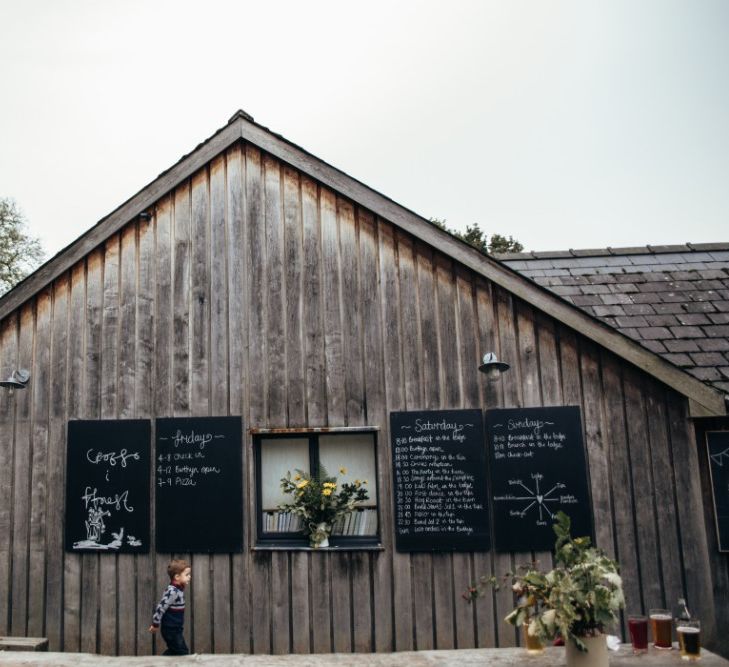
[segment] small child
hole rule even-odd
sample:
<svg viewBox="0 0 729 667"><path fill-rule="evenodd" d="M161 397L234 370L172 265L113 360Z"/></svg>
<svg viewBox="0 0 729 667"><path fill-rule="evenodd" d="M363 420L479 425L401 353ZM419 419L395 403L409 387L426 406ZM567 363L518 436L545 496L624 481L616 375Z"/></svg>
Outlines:
<svg viewBox="0 0 729 667"><path fill-rule="evenodd" d="M191 568L185 560L173 559L169 564L167 570L170 578L170 582L154 612L149 632L155 633L161 626L161 634L168 647L162 655L188 655L189 651L183 636L184 615L185 607L184 590L191 579Z"/></svg>

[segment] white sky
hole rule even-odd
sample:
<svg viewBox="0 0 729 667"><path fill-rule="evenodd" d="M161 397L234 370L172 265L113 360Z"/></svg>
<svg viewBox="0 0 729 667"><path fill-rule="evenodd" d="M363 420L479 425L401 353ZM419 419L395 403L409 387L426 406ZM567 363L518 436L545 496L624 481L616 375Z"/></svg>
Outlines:
<svg viewBox="0 0 729 667"><path fill-rule="evenodd" d="M366 1L201 1L0 0L0 195L16 199L50 256L68 244L222 126L241 107L255 120L419 214L442 218L458 229L476 221L489 233L512 234L530 250L729 241L729 0L630 0Z"/></svg>

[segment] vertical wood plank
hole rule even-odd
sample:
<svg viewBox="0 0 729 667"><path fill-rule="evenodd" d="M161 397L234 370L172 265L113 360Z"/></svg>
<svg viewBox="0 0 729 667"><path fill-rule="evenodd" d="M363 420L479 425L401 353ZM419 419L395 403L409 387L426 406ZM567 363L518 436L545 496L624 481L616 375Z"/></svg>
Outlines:
<svg viewBox="0 0 729 667"><path fill-rule="evenodd" d="M601 380L598 348L583 339L579 339L580 374L582 379L583 395L583 409L588 466L590 479L596 544L613 558L615 557L615 545L611 504L611 492L608 457L609 448Z"/></svg>
<svg viewBox="0 0 729 667"><path fill-rule="evenodd" d="M241 146L237 145L228 150L226 159L227 171L227 234L228 272L229 380L229 410L231 415L244 414L244 434L248 415L248 394L245 390L249 377L246 351L248 346L247 311L248 276L246 270L248 248L245 225L245 162ZM251 529L254 519L253 501L255 488L249 481L253 463L246 435L242 443L243 481L243 538L244 552L232 556L232 610L233 652L248 654L251 650L250 628L251 624L251 609L249 600L250 572L247 546L252 543Z"/></svg>
<svg viewBox="0 0 729 667"><path fill-rule="evenodd" d="M4 400L0 402L0 423L3 427L0 431L0 458L5 464L0 467L0 630L4 634L11 634L12 602L12 564L14 531L13 530L13 510L15 467L14 463L15 451L15 423L16 401ZM0 345L2 372L9 375L13 369L18 369L18 316L17 312L0 322Z"/></svg>
<svg viewBox="0 0 729 667"><path fill-rule="evenodd" d="M100 419L116 419L119 396L119 379L120 375L119 362L121 354L120 344L121 340L119 329L121 318L120 300L121 296L120 279L121 264L120 249L120 233L111 237L105 244L103 272L103 306L101 328L102 350L100 364L101 408ZM108 655L116 654L118 650L119 628L117 609L119 602L119 594L117 582L117 571L118 557L115 553L98 555L100 583L99 596L99 652Z"/></svg>
<svg viewBox="0 0 729 667"><path fill-rule="evenodd" d="M169 200L165 197L167 216L167 243L165 249L158 253L155 241L155 231L159 221L159 206L152 221L138 220L138 278L136 299L135 342L134 404L136 417L150 419L156 415L155 381L157 321L156 314L156 267L158 262L167 269L167 289L169 293L170 274L169 215ZM136 593L134 653L147 656L153 652L152 636L147 630L150 624L151 611L156 604L157 591L161 583L156 580L154 541L148 542L149 553L136 555L136 572L134 578ZM149 510L154 518L154 445L150 443L152 465L148 481L152 504ZM172 342L167 339L167 344L158 350L163 360L168 360ZM166 396L169 397L169 365L165 374ZM169 402L162 409L161 415L169 415ZM167 310L167 321L169 326L170 318ZM151 537L145 535L143 539L147 541ZM131 399L124 399L125 404Z"/></svg>
<svg viewBox="0 0 729 667"><path fill-rule="evenodd" d="M662 574L659 560L658 537L656 531L656 518L654 512L654 501L655 495L651 473L651 458L650 454L646 407L644 400L645 388L642 380L634 369L627 367L625 371L625 380L624 384L627 433L627 441L632 481L634 508L636 552L639 559L641 596L635 603L642 603L641 608L662 607Z"/></svg>
<svg viewBox="0 0 729 667"><path fill-rule="evenodd" d="M137 235L138 231L136 224L130 224L121 231L121 241L119 277L120 304L119 311L117 414L120 419L129 419L136 416L135 394L136 388L136 348L140 332L137 327L137 276L138 268ZM136 623L136 586L130 585L137 577L137 556L130 554L118 554L117 559L116 575L119 582L118 592L117 615L118 638L117 651L120 655L134 655L136 651L137 628Z"/></svg>
<svg viewBox="0 0 729 667"><path fill-rule="evenodd" d="M264 200L266 250L267 310L266 333L268 339L268 352L266 370L268 378L268 425L279 426L286 423L287 398L286 373L286 273L284 269L284 233L282 176L280 162L267 155L263 158ZM290 584L288 562L288 554L274 551L271 555L272 599L272 652L280 654L289 652L290 632L289 602L288 593Z"/></svg>
<svg viewBox="0 0 729 667"><path fill-rule="evenodd" d="M31 636L45 636L45 630L46 544L48 483L49 390L51 378L50 359L52 303L52 291L50 287L41 291L35 298L36 306L33 364L31 372L33 380L30 390L32 405L32 461L31 465L30 514L28 632Z"/></svg>
<svg viewBox="0 0 729 667"><path fill-rule="evenodd" d="M267 383L266 364L268 339L266 335L267 309L266 250L266 236L263 199L264 193L261 154L251 146L246 145L245 195L249 253L248 260L249 291L248 326L249 336L248 357L250 381L254 383L249 392L250 427L262 427L267 425ZM251 561L251 608L254 612L251 621L251 642L253 653L271 653L271 602L270 598L271 566L270 553L255 552Z"/></svg>
<svg viewBox="0 0 729 667"><path fill-rule="evenodd" d="M416 261L412 239L393 230L398 272L392 277L397 280L390 291L400 296L394 304L397 311L386 310L387 319L394 319L392 327L398 327L397 347L393 346L388 358L398 357L400 369L392 370L390 383L390 410L423 409L420 354L420 331L418 306ZM418 612L423 603L427 604L427 609L432 609L432 602L429 596L422 596L428 589L421 588L415 570L421 575L423 567L412 554L393 552L393 583L395 638L395 650L413 650L421 647L416 629L419 623ZM426 635L432 647L432 619ZM383 234L386 228L384 223L379 226ZM399 387L393 383L400 378ZM385 244L384 249L389 253L389 248Z"/></svg>
<svg viewBox="0 0 729 667"><path fill-rule="evenodd" d="M670 428L675 480L678 498L677 508L681 534L681 541L685 578L686 596L691 606L693 614L701 619L706 619L706 623L702 622L702 633L706 632L707 637L713 637L715 632L711 572L703 513L697 447L688 416L688 400L670 391L667 405ZM673 604L675 600L666 600Z"/></svg>
<svg viewBox="0 0 729 667"><path fill-rule="evenodd" d="M331 590L332 621L333 651L339 653L348 653L352 651L352 622L350 592L350 582L349 553L341 553L331 554L331 575L332 579Z"/></svg>
<svg viewBox="0 0 729 667"><path fill-rule="evenodd" d="M477 320L475 296L473 286L466 271L456 267L455 280L456 317L458 348L457 352L460 370L460 384L462 389L459 407L481 409L478 387L478 370L479 358L476 341L477 333ZM485 553L485 549L471 554L453 553L453 582L455 630L455 648L476 648L475 608L462 599L461 594L475 578L474 562L477 555Z"/></svg>
<svg viewBox="0 0 729 667"><path fill-rule="evenodd" d="M182 253L182 247L177 245L177 213L175 204L179 195L174 194L164 197L158 202L155 215L154 266L155 321L154 336L154 370L155 384L153 392L153 417L174 415L173 400L178 394L176 385L179 342L174 331L175 321L178 316L177 307L173 305L173 295L178 296L177 273L178 267L173 265L173 259ZM140 627L149 627L153 611L160 597L162 588L167 578L165 569L169 559L167 554L157 553L155 548L156 530L153 520L150 538L152 551L150 562L151 575L153 582L149 589L140 595ZM164 649L164 641L157 635L151 635L152 652L159 655ZM150 482L152 486L150 516L156 517L154 485L154 470ZM148 645L149 639L139 645ZM181 205L186 205L185 199ZM146 605L141 602L147 600Z"/></svg>
<svg viewBox="0 0 729 667"><path fill-rule="evenodd" d="M301 202L303 257L303 283L306 287L307 296L303 304L303 327L305 339L305 356L306 408L307 424L313 427L326 425L327 418L325 339L323 324L324 293L323 288L321 240L317 183L303 176L301 182Z"/></svg>
<svg viewBox="0 0 729 667"><path fill-rule="evenodd" d="M28 498L31 485L32 443L32 403L30 391L19 391L14 394L16 406L16 416L13 494L13 536L11 598L11 634L24 636L27 632L29 568L30 510ZM18 363L21 368L32 368L33 356L34 316L34 303L31 301L22 307L20 312L18 352Z"/></svg>
<svg viewBox="0 0 729 667"><path fill-rule="evenodd" d="M342 327L343 351L345 361L344 368L346 404L345 413L345 424L350 425L362 425L364 417L364 392L360 302L358 255L358 232L353 205L340 197L337 201L337 213L340 243L339 243L341 278L341 304L342 322L347 324Z"/></svg>
<svg viewBox="0 0 729 667"><path fill-rule="evenodd" d="M102 246L87 257L86 286L86 307L84 362L84 386L81 417L88 419L100 419L102 412L102 352L104 348L102 326L103 328L105 298L104 283L104 250ZM96 554L84 554L82 558L80 634L81 632L80 649L85 652L96 652L100 651L99 636L99 607L100 603L99 558Z"/></svg>
<svg viewBox="0 0 729 667"><path fill-rule="evenodd" d="M440 406L448 409L461 407L461 375L459 361L459 333L456 321L456 311L457 297L451 264L440 255L436 255L434 265L435 291L437 307L437 332ZM457 595L454 589L453 574L455 563L464 560L462 555L457 556L447 553L435 553L433 558L435 645L437 649L451 649L456 647L454 620Z"/></svg>
<svg viewBox="0 0 729 667"><path fill-rule="evenodd" d="M68 419L80 418L83 414L82 400L84 384L85 336L87 311L86 296L86 266L83 262L76 265L71 271L68 335L68 397L67 413ZM64 553L63 562L64 566L63 581L63 650L76 652L80 651L81 599L81 585L82 555L73 553ZM66 424L63 428L64 444L66 441ZM64 449L63 458L65 468L66 455Z"/></svg>
<svg viewBox="0 0 729 667"><path fill-rule="evenodd" d="M190 316L190 404L191 414L197 416L210 414L210 405L211 281L210 232L210 184L207 169L203 169L191 177L191 227ZM192 650L197 653L209 653L212 649L212 586L211 557L206 554L194 554L192 560L195 579L192 588Z"/></svg>
<svg viewBox="0 0 729 667"><path fill-rule="evenodd" d="M323 283L324 287L324 328L325 344L327 413L329 425L343 424L345 416L345 384L341 314L340 307L340 261L336 203L335 196L328 190L320 189L320 203Z"/></svg>
<svg viewBox="0 0 729 667"><path fill-rule="evenodd" d="M626 425L624 407L625 398L622 383L621 370L612 357L605 353L601 355L602 364L602 396L606 417L606 439L609 444L609 475L612 491L612 510L615 529L616 547L616 554L624 581L623 586L626 600L640 600L640 572L636 553L637 548L633 515L633 503L630 473L630 463L626 433Z"/></svg>
<svg viewBox="0 0 729 667"><path fill-rule="evenodd" d="M191 286L193 263L191 243L192 231L192 211L191 182L187 181L177 187L173 196L172 238L173 242L172 263L172 393L171 416L189 416L192 408L191 398L192 376L191 366L192 300ZM187 557L192 567L195 578L192 588L205 590L205 575L204 568L198 568L195 560ZM185 624L185 638L188 645L195 651L195 619L193 610ZM163 559L158 556L156 563L158 574L158 581L163 582L167 579L166 567L168 559ZM163 641L156 641L156 648L159 653L165 648ZM191 591L189 598L195 604L195 593Z"/></svg>
<svg viewBox="0 0 729 667"><path fill-rule="evenodd" d="M332 627L332 607L330 598L332 570L330 554L322 553L311 553L309 563L309 575L311 602L311 649L313 653L328 653L333 650Z"/></svg>
<svg viewBox="0 0 729 667"><path fill-rule="evenodd" d="M476 297L477 335L478 354L476 364L480 363L481 356L489 351L493 351L501 358L500 346L490 285L482 281L478 281L475 286ZM477 647L493 647L497 642L495 608L495 595L492 590L474 601L476 635L475 639ZM469 581L476 581L482 576L488 577L502 574L495 571L493 559L494 553L492 549L489 553L481 552L474 553L474 569ZM501 404L499 389L489 382L484 382L482 375L476 369L477 381L477 389L481 397L480 404L487 409Z"/></svg>
<svg viewBox="0 0 729 667"><path fill-rule="evenodd" d="M303 338L303 319L304 301L310 297L310 293L304 293L303 276L303 238L301 197L298 171L284 165L283 172L283 206L286 319L285 325L286 333L287 403L287 423L289 427L307 424L306 415L305 346ZM309 653L310 619L308 588L308 554L301 552L289 553L291 584L291 650L295 653Z"/></svg>
<svg viewBox="0 0 729 667"><path fill-rule="evenodd" d="M210 276L210 391L210 407L212 415L227 415L229 411L229 376L228 303L227 231L226 219L227 181L225 155L213 160L210 166L210 233L211 245ZM213 574L212 589L212 647L214 653L232 653L232 619L231 554L216 554L210 559Z"/></svg>
<svg viewBox="0 0 729 667"><path fill-rule="evenodd" d="M661 608L673 604L684 592L681 552L680 525L678 520L677 509L679 493L674 484L673 457L670 441L665 388L652 383L646 399L651 467L654 489L653 501L655 508L659 544L658 553L661 562L663 589L660 601L645 600L645 604ZM643 609L649 611L650 606Z"/></svg>
<svg viewBox="0 0 729 667"><path fill-rule="evenodd" d="M503 408L520 407L524 404L521 393L521 370L519 364L521 360L517 330L517 317L512 295L499 288L494 288L494 297L497 330L499 334L500 359L516 361L510 372L502 376L500 383L503 390ZM514 596L508 586L502 587L495 595L495 610L497 645L501 647L517 646L517 634L514 629L503 621L504 616L513 608ZM494 553L494 573L499 578L516 566L513 554ZM486 391L495 391L497 387L488 387Z"/></svg>
<svg viewBox="0 0 729 667"><path fill-rule="evenodd" d="M419 402L423 409L434 409L438 407L440 383L434 272L432 261L432 253L429 248L415 244L414 251L415 290L411 297L417 304L417 336L410 338L406 336L405 340L418 341L419 345L415 371L420 383ZM415 650L427 650L436 648L435 606L433 572L433 559L430 554L414 553L410 555L411 562L414 611ZM405 294L402 275L401 277L401 294Z"/></svg>
<svg viewBox="0 0 729 667"><path fill-rule="evenodd" d="M283 166L283 242L285 283L286 287L285 298L285 341L287 400L287 423L289 427L300 426L306 424L305 407L304 354L304 347L302 337L302 313L305 299L309 298L309 293L304 291L302 280L302 215L298 173L292 168Z"/></svg>
<svg viewBox="0 0 729 667"><path fill-rule="evenodd" d="M371 214L360 210L358 214L361 288L364 372L365 423L379 425L386 429L388 424L384 383L383 331L381 312L380 269L378 261L379 252L376 221ZM362 614L355 614L354 642L356 651L392 651L393 632L392 627L392 560L384 554L376 553L366 559L366 567L362 563L362 577L355 577L355 596L373 596L369 603L355 604L355 609L362 609ZM380 432L377 444L377 486L380 524L379 532L386 549L392 549L391 528L392 523L390 503L384 500L391 497L391 489L388 472L391 468L388 434Z"/></svg>
<svg viewBox="0 0 729 667"><path fill-rule="evenodd" d="M190 337L191 297L190 292L191 260L190 254L191 218L190 184L186 182L178 187L174 194L174 217L173 226L174 236L172 291L173 325L172 329L173 337L172 390L173 397L174 416L185 416L189 414L190 406Z"/></svg>
<svg viewBox="0 0 729 667"><path fill-rule="evenodd" d="M63 647L63 619L64 613L63 594L64 550L63 537L65 494L65 449L68 359L69 346L68 333L68 318L70 291L70 277L67 272L56 280L53 287L52 337L50 359L51 378L50 391L52 398L50 402L48 463L49 468L47 513L47 572L45 618L45 633L49 640L50 651L60 651Z"/></svg>

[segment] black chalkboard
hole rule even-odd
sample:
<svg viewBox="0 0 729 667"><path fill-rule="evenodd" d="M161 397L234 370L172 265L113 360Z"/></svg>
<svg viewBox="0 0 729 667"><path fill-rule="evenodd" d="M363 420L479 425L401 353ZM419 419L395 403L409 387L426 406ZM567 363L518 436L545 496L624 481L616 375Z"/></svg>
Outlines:
<svg viewBox="0 0 729 667"><path fill-rule="evenodd" d="M200 418L160 418L156 420L155 481L156 497L156 545L159 552L229 553L242 551L242 426L240 417L204 417Z"/></svg>
<svg viewBox="0 0 729 667"><path fill-rule="evenodd" d="M488 550L490 546L486 480L486 459L483 428L483 417L480 410L446 410L440 411L394 412L390 415L395 503L395 525L396 547L398 551L461 551Z"/></svg>
<svg viewBox="0 0 729 667"><path fill-rule="evenodd" d="M553 528L555 514L561 510L571 518L573 537L593 536L591 506L579 406L559 407L498 409L487 411L486 418L490 459L490 481L495 549L499 551L539 551L553 549L555 540Z"/></svg>
<svg viewBox="0 0 729 667"><path fill-rule="evenodd" d="M725 552L729 551L729 431L708 431L706 435L706 441L712 487L714 510L718 539L719 551Z"/></svg>
<svg viewBox="0 0 729 667"><path fill-rule="evenodd" d="M148 420L112 420L90 421L69 421L68 428L65 539L65 550L72 552L143 553L149 552L150 524L150 449L151 425Z"/></svg>

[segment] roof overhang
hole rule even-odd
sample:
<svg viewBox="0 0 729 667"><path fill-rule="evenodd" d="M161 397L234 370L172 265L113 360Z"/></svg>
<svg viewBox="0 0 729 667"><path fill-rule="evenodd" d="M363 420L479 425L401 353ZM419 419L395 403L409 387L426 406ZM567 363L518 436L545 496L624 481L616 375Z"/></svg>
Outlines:
<svg viewBox="0 0 729 667"><path fill-rule="evenodd" d="M428 244L444 252L462 264L653 376L689 399L691 416L718 416L727 414L724 396L553 293L498 261L485 255L416 214L255 122L246 113L239 111L230 120L228 124L72 243L0 299L0 319L5 317L65 272L125 225L155 204L160 198L219 154L242 139L287 163Z"/></svg>

